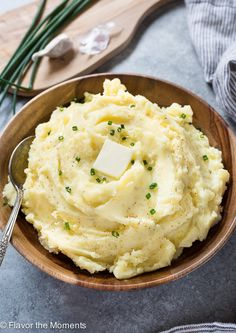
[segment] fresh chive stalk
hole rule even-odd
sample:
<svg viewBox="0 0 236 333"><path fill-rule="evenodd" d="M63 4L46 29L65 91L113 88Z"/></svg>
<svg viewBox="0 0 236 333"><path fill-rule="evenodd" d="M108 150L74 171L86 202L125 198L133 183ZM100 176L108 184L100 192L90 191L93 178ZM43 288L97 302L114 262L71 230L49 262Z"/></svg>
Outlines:
<svg viewBox="0 0 236 333"><path fill-rule="evenodd" d="M37 11L35 16L33 19L32 23L21 41L16 50L7 64L1 74L2 77L9 66L10 66L14 59L14 58L17 54L18 50L22 47L29 37L39 21L40 20L44 10L46 3L47 0L42 0Z"/></svg>
<svg viewBox="0 0 236 333"><path fill-rule="evenodd" d="M42 0L31 25L11 58L3 70L0 75L0 91L2 94L0 101L0 107L10 87L15 87L13 98L13 107L15 110L16 99L19 89L26 90L32 90L40 60L36 60L33 64L28 88L20 85L26 72L32 64L31 58L34 53L44 48L48 43L57 33L60 29L71 22L91 0L64 0L42 20L41 19L47 0Z"/></svg>
<svg viewBox="0 0 236 333"><path fill-rule="evenodd" d="M72 18L76 16L75 13L79 13L83 6L89 2L89 0L78 0L73 2L69 5L68 5L62 13L59 13L49 21L48 25L45 30L40 31L38 35L33 38L28 42L20 48L19 53L17 54L11 67L11 71L14 71L16 67L18 67L20 61L27 56L31 59L32 54L36 51L34 46L40 47L46 40L49 36L55 33L57 29L62 27L65 23L69 23ZM10 72L9 69L6 74ZM80 6L79 3L83 3Z"/></svg>
<svg viewBox="0 0 236 333"><path fill-rule="evenodd" d="M19 50L22 47L28 42L29 42L36 33L42 28L44 24L48 21L61 10L65 6L68 1L69 0L64 0L60 5L56 7L53 11L46 16L44 20L43 19L35 29L33 29L32 25L31 28L26 34L27 34L27 38L24 37L23 40L24 41L23 43L21 42L16 51L6 66L1 74L1 76L2 76L6 75L7 69L8 71L10 67L15 60L15 58L18 54Z"/></svg>

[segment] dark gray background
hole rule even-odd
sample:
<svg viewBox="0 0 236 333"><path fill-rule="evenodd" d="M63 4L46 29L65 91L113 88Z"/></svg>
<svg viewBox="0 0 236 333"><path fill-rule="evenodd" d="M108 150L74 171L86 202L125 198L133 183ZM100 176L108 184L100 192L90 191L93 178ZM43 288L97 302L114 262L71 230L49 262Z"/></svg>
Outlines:
<svg viewBox="0 0 236 333"><path fill-rule="evenodd" d="M70 323L83 322L87 323L87 329L82 331L91 333L98 332L124 333L141 332L150 333L158 332L176 325L210 321L236 322L236 234L234 234L222 250L209 262L188 276L170 284L145 290L126 292L102 292L69 285L56 280L40 271L25 260L11 246L0 272L0 321L9 321L35 323L39 321L48 323L53 322ZM216 108L221 113L215 102L214 96L210 87L204 81L203 75L191 42L188 30L185 7L183 1L178 1L173 5L169 6L165 9L154 14L144 21L130 46L118 56L100 68L99 72L111 71L116 72L135 72L152 75L175 82L195 92ZM30 1L16 0L1 0L0 7L0 13ZM4 109L0 114L1 129L10 117L10 98L5 103ZM23 332L22 330L6 329L2 332ZM26 332L37 332L36 328L23 331ZM23 104L24 100L18 102L18 108ZM59 332L71 332L74 330L62 330ZM57 332L52 329L44 332Z"/></svg>

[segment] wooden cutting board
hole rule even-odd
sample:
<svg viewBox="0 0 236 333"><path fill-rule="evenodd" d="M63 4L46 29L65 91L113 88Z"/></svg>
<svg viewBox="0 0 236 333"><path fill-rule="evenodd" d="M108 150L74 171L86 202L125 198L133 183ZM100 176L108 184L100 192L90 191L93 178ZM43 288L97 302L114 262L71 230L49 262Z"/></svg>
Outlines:
<svg viewBox="0 0 236 333"><path fill-rule="evenodd" d="M51 86L71 78L92 72L102 64L120 52L130 41L139 25L145 17L155 10L174 0L101 0L97 1L92 1L92 4L70 24L63 31L70 36L74 42L75 46L79 46L79 34L83 34L89 31L95 26L112 20L120 29L120 33L112 37L106 50L99 54L91 56L77 52L68 53L67 55L59 59L50 59L46 57L42 59L34 85L34 89L30 92L18 92L22 95L32 96ZM0 70L3 68L18 45L22 37L29 26L36 12L39 1L35 1L30 4L24 6L0 16ZM50 11L62 1L59 0L49 0L44 14ZM28 86L29 75L27 72L22 85Z"/></svg>

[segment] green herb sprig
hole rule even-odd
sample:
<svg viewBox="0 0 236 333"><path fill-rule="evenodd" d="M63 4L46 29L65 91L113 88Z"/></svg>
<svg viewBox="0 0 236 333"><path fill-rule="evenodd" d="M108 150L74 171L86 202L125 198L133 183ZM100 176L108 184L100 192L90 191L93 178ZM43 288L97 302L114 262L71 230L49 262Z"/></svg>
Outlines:
<svg viewBox="0 0 236 333"><path fill-rule="evenodd" d="M119 233L116 231L112 231L112 236L116 238L120 237L119 236Z"/></svg>
<svg viewBox="0 0 236 333"><path fill-rule="evenodd" d="M67 230L71 230L69 222L65 222L64 225L64 229Z"/></svg>

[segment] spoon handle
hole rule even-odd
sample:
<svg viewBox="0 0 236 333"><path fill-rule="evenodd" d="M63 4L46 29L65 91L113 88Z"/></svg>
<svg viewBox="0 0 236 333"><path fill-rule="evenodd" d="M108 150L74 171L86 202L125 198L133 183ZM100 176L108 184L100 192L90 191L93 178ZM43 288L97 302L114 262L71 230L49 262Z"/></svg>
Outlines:
<svg viewBox="0 0 236 333"><path fill-rule="evenodd" d="M23 196L23 190L18 190L15 202L10 216L7 224L3 233L3 236L1 241L0 242L0 267L1 265L3 260L9 243L16 220L22 202Z"/></svg>

